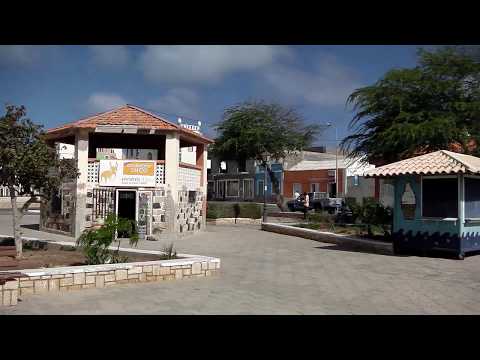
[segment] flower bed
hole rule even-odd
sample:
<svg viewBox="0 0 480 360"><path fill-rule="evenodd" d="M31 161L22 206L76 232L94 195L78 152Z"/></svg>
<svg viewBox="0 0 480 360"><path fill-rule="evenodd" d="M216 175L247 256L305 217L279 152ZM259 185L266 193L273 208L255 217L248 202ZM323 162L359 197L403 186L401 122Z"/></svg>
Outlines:
<svg viewBox="0 0 480 360"><path fill-rule="evenodd" d="M108 287L128 283L158 281L210 276L216 274L220 268L220 259L206 256L183 254L178 254L179 259L146 261L123 263L45 268L14 270L0 271L0 305L8 306L16 305L19 297L48 292L54 292ZM135 256L156 256L161 257L165 253L158 251L119 248L121 252ZM68 242L56 242L55 245L66 246L73 246Z"/></svg>

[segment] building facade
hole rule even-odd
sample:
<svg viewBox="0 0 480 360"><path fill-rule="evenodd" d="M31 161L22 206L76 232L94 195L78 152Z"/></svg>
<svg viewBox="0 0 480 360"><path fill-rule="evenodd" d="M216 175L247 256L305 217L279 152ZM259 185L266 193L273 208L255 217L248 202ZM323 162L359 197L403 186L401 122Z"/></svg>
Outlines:
<svg viewBox="0 0 480 360"><path fill-rule="evenodd" d="M112 213L136 221L139 229L147 236L156 236L163 232L171 232L180 233L204 229L206 214L207 162L207 145L213 141L195 132L168 121L157 115L132 105L126 105L119 108L52 129L47 131L46 140L53 147L57 143L74 145L74 161L80 173L79 177L63 184L57 195L48 204L41 207L41 215L40 226L42 230L65 233L78 238L83 230L101 225L108 214ZM180 161L181 148L196 147L195 164Z"/></svg>
<svg viewBox="0 0 480 360"><path fill-rule="evenodd" d="M213 157L210 160L208 168L208 199L212 200L227 201L254 201L256 197L255 188L255 160L248 160L241 164L237 161L233 160L223 160Z"/></svg>

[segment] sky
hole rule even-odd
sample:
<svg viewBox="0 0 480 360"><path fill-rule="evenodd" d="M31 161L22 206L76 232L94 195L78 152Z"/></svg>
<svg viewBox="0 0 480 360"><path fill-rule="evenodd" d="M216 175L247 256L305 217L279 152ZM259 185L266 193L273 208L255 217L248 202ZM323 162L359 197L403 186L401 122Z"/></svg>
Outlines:
<svg viewBox="0 0 480 360"><path fill-rule="evenodd" d="M247 100L261 100L272 101L296 108L307 123L336 124L339 139L349 134L348 124L353 115L352 109L346 106L346 99L354 89L375 83L389 69L415 66L417 46L397 45L286 46L282 45L173 45L133 46L109 45L81 46L0 45L0 102L26 106L27 116L47 129L129 103L154 112L172 121L182 116L184 123L196 124L202 121L202 130L207 136L215 137L213 126L220 121L225 108ZM334 127L330 127L319 136L314 145L333 147L335 136Z"/></svg>

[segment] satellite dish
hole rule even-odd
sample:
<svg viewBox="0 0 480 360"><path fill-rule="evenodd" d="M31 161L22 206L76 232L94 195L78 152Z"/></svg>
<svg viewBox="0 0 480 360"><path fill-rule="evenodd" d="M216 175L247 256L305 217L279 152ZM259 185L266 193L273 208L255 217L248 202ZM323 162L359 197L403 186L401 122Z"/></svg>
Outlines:
<svg viewBox="0 0 480 360"><path fill-rule="evenodd" d="M182 119L180 116L177 121L178 121L179 125L180 124L182 123Z"/></svg>
<svg viewBox="0 0 480 360"><path fill-rule="evenodd" d="M198 121L198 126L201 127L201 121Z"/></svg>

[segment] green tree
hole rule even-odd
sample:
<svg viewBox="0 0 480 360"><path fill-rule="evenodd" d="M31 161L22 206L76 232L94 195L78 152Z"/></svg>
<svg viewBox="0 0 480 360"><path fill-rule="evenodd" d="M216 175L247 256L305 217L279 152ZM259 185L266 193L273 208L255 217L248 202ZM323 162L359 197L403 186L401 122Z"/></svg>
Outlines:
<svg viewBox="0 0 480 360"><path fill-rule="evenodd" d="M212 152L221 158L232 159L242 162L248 159L255 159L266 169L272 184L273 192L277 194L277 204L283 211L283 196L279 195L279 183L271 167L273 161L277 161L296 151L300 151L311 144L319 129L318 125L307 125L295 109L284 107L278 104L261 101L253 101L238 104L227 108L224 112L222 120L216 127L218 134L213 147Z"/></svg>
<svg viewBox="0 0 480 360"><path fill-rule="evenodd" d="M22 246L20 221L32 203L47 202L54 192L58 190L62 182L68 179L73 179L78 176L77 169L72 161L59 159L55 150L47 145L43 138L42 127L33 123L30 119L25 118L26 111L24 106L7 105L5 114L0 119L0 186L8 187L11 200L14 238L18 257L22 257ZM17 207L17 196L25 196L30 197L21 208Z"/></svg>
<svg viewBox="0 0 480 360"><path fill-rule="evenodd" d="M465 153L478 154L478 146L470 147L468 144L479 143L480 133L480 63L470 56L450 48L442 48L436 51L419 50L417 67L411 68L390 70L375 84L355 90L348 98L347 104L352 104L355 114L350 123L350 128L353 133L342 141L341 146L344 151L355 156L365 156L366 160L379 164L393 162L419 154L449 148L455 144Z"/></svg>

